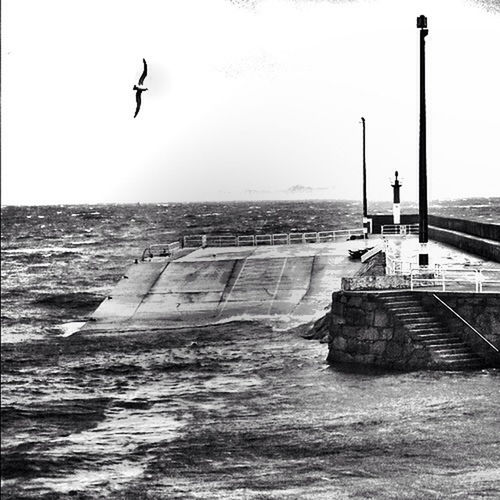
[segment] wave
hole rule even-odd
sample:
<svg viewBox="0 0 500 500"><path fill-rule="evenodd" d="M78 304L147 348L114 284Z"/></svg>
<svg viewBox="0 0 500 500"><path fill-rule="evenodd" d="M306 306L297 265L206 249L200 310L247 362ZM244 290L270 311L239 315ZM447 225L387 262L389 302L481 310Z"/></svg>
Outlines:
<svg viewBox="0 0 500 500"><path fill-rule="evenodd" d="M88 292L73 292L71 293L61 293L44 295L32 301L33 304L49 307L53 307L76 310L85 310L92 311L103 301L103 296Z"/></svg>
<svg viewBox="0 0 500 500"><path fill-rule="evenodd" d="M77 322L72 322L64 323L56 327L63 331L62 337L68 337L74 334L80 330L85 324L85 322L75 321Z"/></svg>
<svg viewBox="0 0 500 500"><path fill-rule="evenodd" d="M2 253L8 255L39 255L37 254L54 255L60 253L75 253L75 248L71 247L65 247L55 246L53 247L32 247L12 248L8 248L2 249Z"/></svg>
<svg viewBox="0 0 500 500"><path fill-rule="evenodd" d="M117 363L110 365L104 365L100 364L79 366L72 369L75 372L82 372L86 374L109 376L119 375L124 376L141 373L145 371L143 367L136 364L130 363Z"/></svg>

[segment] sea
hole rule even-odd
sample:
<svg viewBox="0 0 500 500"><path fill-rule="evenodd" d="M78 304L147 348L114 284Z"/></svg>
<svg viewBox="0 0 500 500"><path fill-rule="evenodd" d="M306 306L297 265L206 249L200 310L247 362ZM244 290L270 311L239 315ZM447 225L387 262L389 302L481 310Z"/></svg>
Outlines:
<svg viewBox="0 0 500 500"><path fill-rule="evenodd" d="M354 201L287 201L30 206L3 206L1 226L2 331L1 484L2 498L75 499L322 499L379 498L397 499L500 498L500 371L494 369L466 372L420 372L406 373L339 367L326 363L327 344L301 337L310 325L305 324L286 331L264 321L237 321L205 327L94 336L68 335L75 322L85 321L144 248L152 243L173 241L187 234L260 234L331 230L361 227L361 204ZM500 224L500 197L431 202L429 213ZM370 213L390 213L390 204L382 203L369 205ZM415 212L416 206L403 205L402 213Z"/></svg>

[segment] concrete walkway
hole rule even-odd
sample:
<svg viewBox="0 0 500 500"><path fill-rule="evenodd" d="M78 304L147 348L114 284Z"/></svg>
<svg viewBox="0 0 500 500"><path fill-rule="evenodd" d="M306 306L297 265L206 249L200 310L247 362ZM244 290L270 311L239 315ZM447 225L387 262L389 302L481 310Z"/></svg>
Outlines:
<svg viewBox="0 0 500 500"><path fill-rule="evenodd" d="M132 265L107 299L103 301L83 330L115 332L130 330L208 325L233 320L271 319L285 326L304 323L322 316L330 303L332 292L340 290L341 278L352 276L361 268L361 262L348 260L349 251L382 244L382 238L373 236L366 242L360 240L290 245L234 247L211 247L195 249L187 253L183 251L176 259L158 258ZM499 264L489 262L442 243L431 241L428 246L431 266L437 263L498 268ZM416 263L419 250L418 238L414 236L387 238L397 257Z"/></svg>
<svg viewBox="0 0 500 500"><path fill-rule="evenodd" d="M429 261L430 267L439 264L449 266L480 266L484 268L500 268L500 264L472 254L450 245L433 240L429 240L427 248L429 255ZM417 263L420 246L417 235L409 235L405 237L397 236L384 236L392 247L397 255L404 260Z"/></svg>
<svg viewBox="0 0 500 500"><path fill-rule="evenodd" d="M301 323L321 316L330 302L331 292L340 289L341 277L354 275L360 268L360 262L348 260L348 251L366 247L363 240L354 241L276 246L206 248L197 250L172 261L157 258L132 265L110 295L93 314L91 322L87 323L85 330L111 330L155 328L209 324L236 319L275 318L287 323ZM376 243L369 240L368 245L372 246Z"/></svg>

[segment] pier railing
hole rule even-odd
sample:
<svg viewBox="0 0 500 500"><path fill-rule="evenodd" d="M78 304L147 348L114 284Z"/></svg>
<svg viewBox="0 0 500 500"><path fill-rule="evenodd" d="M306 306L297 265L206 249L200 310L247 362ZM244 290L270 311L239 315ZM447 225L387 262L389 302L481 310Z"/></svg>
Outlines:
<svg viewBox="0 0 500 500"><path fill-rule="evenodd" d="M397 275L410 274L413 269L419 265L409 260L404 260L388 254L386 252L386 275Z"/></svg>
<svg viewBox="0 0 500 500"><path fill-rule="evenodd" d="M147 258L160 257L168 257L172 256L180 250L181 246L180 242L170 242L172 243L157 244L153 244L144 249L141 260L143 261Z"/></svg>
<svg viewBox="0 0 500 500"><path fill-rule="evenodd" d="M381 235L399 235L403 236L409 234L419 234L419 224L410 224L406 225L402 224L393 224L389 225L381 225Z"/></svg>
<svg viewBox="0 0 500 500"><path fill-rule="evenodd" d="M420 268L417 266L413 267L410 272L410 289L413 290L417 285L419 288L426 287L438 288L443 291L450 290L468 290L472 289L478 293L500 289L500 269L496 268L478 268L449 266L444 266L437 264L431 269Z"/></svg>
<svg viewBox="0 0 500 500"><path fill-rule="evenodd" d="M500 290L500 268L491 268L480 265L441 264L437 263L432 266L419 266L417 254L413 255L407 255L403 259L389 240L385 240L386 266L386 275L406 275L410 277L410 289L419 288L430 288L444 290L472 290L478 293Z"/></svg>
<svg viewBox="0 0 500 500"><path fill-rule="evenodd" d="M451 312L455 316L475 334L484 343L492 350L498 355L499 349L495 346L483 335L475 328L460 315L448 304L440 298L435 294L432 295L437 301Z"/></svg>
<svg viewBox="0 0 500 500"><path fill-rule="evenodd" d="M184 248L212 247L239 246L282 245L333 242L342 239L342 240L349 239L354 236L363 236L363 228L353 228L333 231L293 233L259 234L251 235L192 235L184 236L183 241Z"/></svg>
<svg viewBox="0 0 500 500"><path fill-rule="evenodd" d="M418 267L416 263L417 258L416 255L410 255L405 257L407 258L402 259L400 254L397 252L395 247L386 239L384 239L384 248L386 259L386 275L394 275L409 274L413 268Z"/></svg>

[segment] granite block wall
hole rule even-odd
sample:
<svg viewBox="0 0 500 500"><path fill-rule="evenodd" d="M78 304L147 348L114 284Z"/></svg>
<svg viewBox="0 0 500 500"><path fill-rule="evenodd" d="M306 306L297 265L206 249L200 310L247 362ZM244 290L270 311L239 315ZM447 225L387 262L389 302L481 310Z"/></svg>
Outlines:
<svg viewBox="0 0 500 500"><path fill-rule="evenodd" d="M499 359L492 349L458 318L435 298L434 294L442 300L485 337L496 347L500 350L500 293L447 292L420 292L421 302L423 306L437 316L453 331L457 332L476 352L480 352L487 359L496 365Z"/></svg>
<svg viewBox="0 0 500 500"><path fill-rule="evenodd" d="M332 314L330 328L329 350L328 361L334 363L346 363L376 366L408 371L435 367L435 362L422 343L413 340L404 329L402 325L398 324L377 300L377 293L361 292L341 292L333 293L332 300Z"/></svg>

